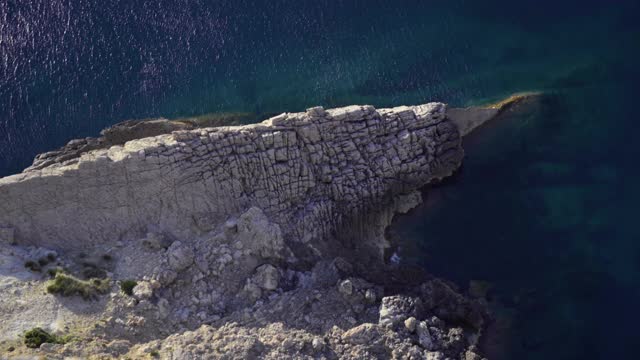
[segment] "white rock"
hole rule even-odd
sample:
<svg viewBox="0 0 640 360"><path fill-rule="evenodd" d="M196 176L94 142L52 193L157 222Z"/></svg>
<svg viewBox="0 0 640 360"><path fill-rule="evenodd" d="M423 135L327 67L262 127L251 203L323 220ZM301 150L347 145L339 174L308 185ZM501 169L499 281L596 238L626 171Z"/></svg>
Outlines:
<svg viewBox="0 0 640 360"><path fill-rule="evenodd" d="M315 337L312 341L312 346L315 351L322 351L324 348L324 341L317 337Z"/></svg>
<svg viewBox="0 0 640 360"><path fill-rule="evenodd" d="M353 284L350 280L346 279L348 280L341 281L338 286L338 289L340 293L347 296L352 295L353 291Z"/></svg>
<svg viewBox="0 0 640 360"><path fill-rule="evenodd" d="M377 297L375 291L371 289L367 289L365 293L365 299L370 303L375 303L377 299Z"/></svg>
<svg viewBox="0 0 640 360"><path fill-rule="evenodd" d="M427 322L422 321L417 324L416 328L416 332L418 336L418 341L421 346L430 351L435 350L434 342L428 328Z"/></svg>
<svg viewBox="0 0 640 360"><path fill-rule="evenodd" d="M414 332L416 328L417 324L417 321L415 317L410 317L404 321L404 324L406 328L409 332Z"/></svg>
<svg viewBox="0 0 640 360"><path fill-rule="evenodd" d="M142 281L137 283L135 287L133 289L133 295L136 299L140 300L147 299L151 298L153 295L153 287L151 283L147 281Z"/></svg>
<svg viewBox="0 0 640 360"><path fill-rule="evenodd" d="M426 359L427 360L445 360L446 357L445 357L444 353L440 352L427 352Z"/></svg>

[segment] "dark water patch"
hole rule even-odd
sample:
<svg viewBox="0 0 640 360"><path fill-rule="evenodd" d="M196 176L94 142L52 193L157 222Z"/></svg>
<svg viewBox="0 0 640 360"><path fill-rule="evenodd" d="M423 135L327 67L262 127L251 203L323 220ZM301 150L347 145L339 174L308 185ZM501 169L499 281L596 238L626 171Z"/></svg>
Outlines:
<svg viewBox="0 0 640 360"><path fill-rule="evenodd" d="M558 92L538 103L538 109L525 114L518 114L482 129L466 142L467 159L455 185L435 189L428 195L443 200L433 207L427 206L398 221L396 228L397 235L421 243L404 252L406 261L420 263L435 274L454 279L462 288L475 278L494 283L496 314L507 309L510 314L508 330L496 331L503 339L494 341L508 347L507 352L495 356L507 359L556 358L560 359L609 358L610 354L629 354L634 336L626 334L640 318L640 312L632 305L638 300L637 255L637 230L630 215L636 207L637 190L632 185L639 174L636 169L627 167L625 156L617 157L617 143L628 137L629 128L614 123L618 117L633 116L631 103L622 104L616 97L624 90L608 82L605 87L614 92L604 96L616 107L607 107L608 115L600 114L605 100L577 104L578 100L595 99L593 87L584 88L577 94L566 91ZM613 302L625 315L611 314L608 310Z"/></svg>

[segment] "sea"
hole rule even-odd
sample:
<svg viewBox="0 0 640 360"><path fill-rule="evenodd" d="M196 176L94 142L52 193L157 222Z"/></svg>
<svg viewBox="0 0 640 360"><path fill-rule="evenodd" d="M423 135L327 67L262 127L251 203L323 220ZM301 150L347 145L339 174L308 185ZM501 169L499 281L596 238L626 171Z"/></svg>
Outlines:
<svg viewBox="0 0 640 360"><path fill-rule="evenodd" d="M440 101L459 107L487 104L519 92L540 92L536 106L507 115L464 140L466 155L462 169L453 177L424 192L424 204L396 220L389 233L397 240L399 260L451 281L461 291L481 291L493 315L481 346L490 359L637 359L640 342L640 227L636 223L640 208L640 170L638 166L640 119L635 107L640 99L640 0L483 0L0 0L0 177L19 172L30 164L36 154L62 146L71 139L98 135L101 129L123 120L159 117L171 118L216 113L253 113L257 119L286 111L300 111L318 104L326 108L354 104L368 104L384 107Z"/></svg>

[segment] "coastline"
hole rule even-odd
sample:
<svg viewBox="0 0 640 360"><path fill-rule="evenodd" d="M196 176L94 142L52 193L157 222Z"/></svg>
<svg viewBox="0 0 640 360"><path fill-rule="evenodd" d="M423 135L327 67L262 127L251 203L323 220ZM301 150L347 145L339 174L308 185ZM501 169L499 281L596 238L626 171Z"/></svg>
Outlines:
<svg viewBox="0 0 640 360"><path fill-rule="evenodd" d="M109 281L135 278L138 282L130 297L111 290L111 296L91 306L79 299L63 299L68 309L92 307L94 326L71 321L62 329L73 329L75 336L96 336L90 344L71 343L40 348L53 358L67 354L91 354L106 340L112 356L158 353L162 357L177 356L174 347L202 341L202 337L236 334L248 331L261 340L259 348L230 340L224 345L235 347L234 353L288 351L295 345L299 354L334 354L341 358L358 358L365 354L413 354L429 359L449 355L477 359L477 343L488 315L483 301L467 299L451 284L406 267L385 263L382 254L390 245L384 234L397 213L405 213L421 202L420 189L453 174L463 158L458 125L470 120L465 117L449 118L445 105L436 103L418 106L376 110L372 107L350 107L339 109L310 108L306 113L284 114L255 125L184 130L81 153L77 162L34 170L0 180L0 196L5 200L4 235L3 249L15 264L54 250L57 264L72 274L82 273L88 267L104 270ZM218 160L199 149L232 145L236 154L249 154L262 148L260 144L248 152L239 151L252 143L222 140L254 131L258 137L289 150L283 156L274 151L273 160L289 161L288 168L312 180L312 186L301 192L301 205L273 206L271 200L283 195L290 203L292 192L270 194L266 201L237 201L233 186L223 188L231 194L215 193L214 199L227 211L247 206L235 215L197 220L192 228L184 227L180 219L169 222L182 228L147 227L146 232L127 231L117 234L104 220L118 213L102 216L97 211L109 211L109 207L92 205L92 199L107 200L93 185L90 197L79 199L77 186L42 204L56 203L57 213L10 199L25 186L43 194L51 194L47 187L59 188L58 179L71 179L69 184L94 184L83 177L99 175L101 186L138 186L124 194L128 197L143 192L152 189L153 168L142 164L146 161L161 168L168 165L151 160L156 149L176 148L187 156L177 157L174 164L199 164L198 158ZM314 152L303 153L331 139L325 129L331 128L341 143L318 147L335 155L327 159L340 158L335 149L346 151L351 162L339 172L327 171L321 160L311 171L296 166L294 161L314 161ZM372 150L373 138L381 144L395 144L393 153L377 152L383 158L391 153L390 169L378 168L367 180L351 170L355 164L382 164L379 158L361 155ZM358 185L355 197L342 193L349 202L325 203L333 192L311 194L310 189L334 189L331 184L350 184ZM280 312L311 296L315 305L302 311ZM19 222L5 215L29 212L29 237ZM48 283L36 273L28 272L24 276L36 281L26 288L39 289ZM473 117L473 129L496 116L493 112ZM267 345L278 332L288 334L291 342ZM33 299L56 307L56 296L44 295ZM63 211L66 195L81 215ZM165 172L159 177L165 183L169 174L189 175L189 166L181 173ZM112 343L122 340L130 344L117 350ZM379 135L363 132L359 124L376 131ZM294 329L301 329L302 344L297 341ZM490 109L499 112L514 101ZM9 210L10 204L18 204L20 213ZM204 142L202 138L217 137L217 143ZM200 195L208 194L205 189L194 185ZM231 179L246 171L230 171ZM112 182L123 174L126 183ZM134 180L137 174L145 174L144 181ZM346 130L347 138L340 137L340 127ZM292 217L290 209L304 209ZM65 227L49 227L54 220ZM287 184L286 178L277 178L276 183ZM183 208L191 216L196 208ZM24 286L18 280L8 286ZM117 226L127 225L124 216ZM317 334L324 333L324 340L317 340ZM65 216L80 221L74 225ZM32 353L20 347L17 353ZM33 226L39 217L44 224ZM177 306L182 303L192 303L190 307ZM258 335L251 328L264 330ZM119 175L123 164L128 169ZM54 240L64 236L65 243ZM47 228L39 234L32 231Z"/></svg>

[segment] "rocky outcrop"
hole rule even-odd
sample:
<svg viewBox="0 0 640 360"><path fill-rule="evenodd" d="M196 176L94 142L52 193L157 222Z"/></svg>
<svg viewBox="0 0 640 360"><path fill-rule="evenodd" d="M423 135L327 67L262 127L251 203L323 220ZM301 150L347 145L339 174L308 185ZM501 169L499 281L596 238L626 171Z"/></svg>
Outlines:
<svg viewBox="0 0 640 360"><path fill-rule="evenodd" d="M112 146L125 144L127 141L165 134L180 130L191 130L204 127L225 126L237 125L254 120L256 116L250 113L214 113L191 118L182 118L169 120L164 118L137 120L129 120L118 123L101 131L101 136L97 138L90 137L72 140L60 149L40 154L35 157L32 165L27 168L25 172L35 171L48 167L56 167L76 164L82 154L95 150L108 148Z"/></svg>
<svg viewBox="0 0 640 360"><path fill-rule="evenodd" d="M285 113L255 125L197 128L164 121L124 122L104 132L101 138L75 142L21 174L0 179L0 314L0 348L13 349L10 356L61 359L70 357L123 358L342 358L479 359L477 344L487 318L484 299L467 299L451 284L382 260L383 250L389 246L384 234L396 213L406 213L422 202L420 188L454 173L464 157L460 138L521 100L517 99L486 107L449 110L441 103L377 110L368 105L326 110L317 106L302 113ZM45 292L47 274L59 270L81 278L104 277L106 295L89 304L80 298L62 300ZM17 336L34 325L56 333L69 332L80 340L64 344L44 344L37 350L22 347ZM134 284L127 292L120 286Z"/></svg>
<svg viewBox="0 0 640 360"><path fill-rule="evenodd" d="M16 242L68 250L93 247L118 240L137 239L151 230L185 242L214 230L218 225L236 217L252 207L260 208L268 218L279 226L284 238L299 257L308 257L330 253L337 248L326 243L326 238L339 238L346 247L367 246L379 252L385 245L379 229L371 229L370 223L384 223L397 196L409 193L432 181L448 176L458 167L463 157L460 135L455 124L447 118L445 104L431 103L426 105L377 110L370 106L357 106L328 110L318 107L302 113L286 113L254 125L197 129L129 141L122 145L83 153L75 164L57 167L48 167L0 179L0 226L14 229ZM370 243L359 241L370 237Z"/></svg>
<svg viewBox="0 0 640 360"><path fill-rule="evenodd" d="M481 360L477 348L477 328L456 326L446 322L435 315L433 309L425 307L418 313L406 308L393 308L398 317L411 320L393 326L384 322L382 313L386 303L421 300L404 296L384 297L382 301L381 320L368 322L361 320L374 320L367 317L378 313L376 304L365 304L365 299L357 300L357 293L347 294L326 289L322 298L312 295L307 310L297 302L305 298L304 289L292 294L288 294L278 301L251 309L258 314L242 320L230 321L219 327L204 325L192 331L174 335L160 341L153 341L135 347L127 354L133 358L143 358L152 352L165 359L193 359L200 358L223 359L319 359L458 359ZM361 313L355 316L362 319L354 324L338 326L336 322L317 320L325 318L327 314L350 314L358 305L362 307ZM277 309L278 305L288 305L289 317L268 315L271 308ZM308 320L306 326L296 326L293 320L297 317L304 317ZM365 287L371 285L355 279L359 286L353 292L364 292ZM423 287L446 286L440 283L435 285L428 281ZM415 326L404 325L413 321Z"/></svg>

